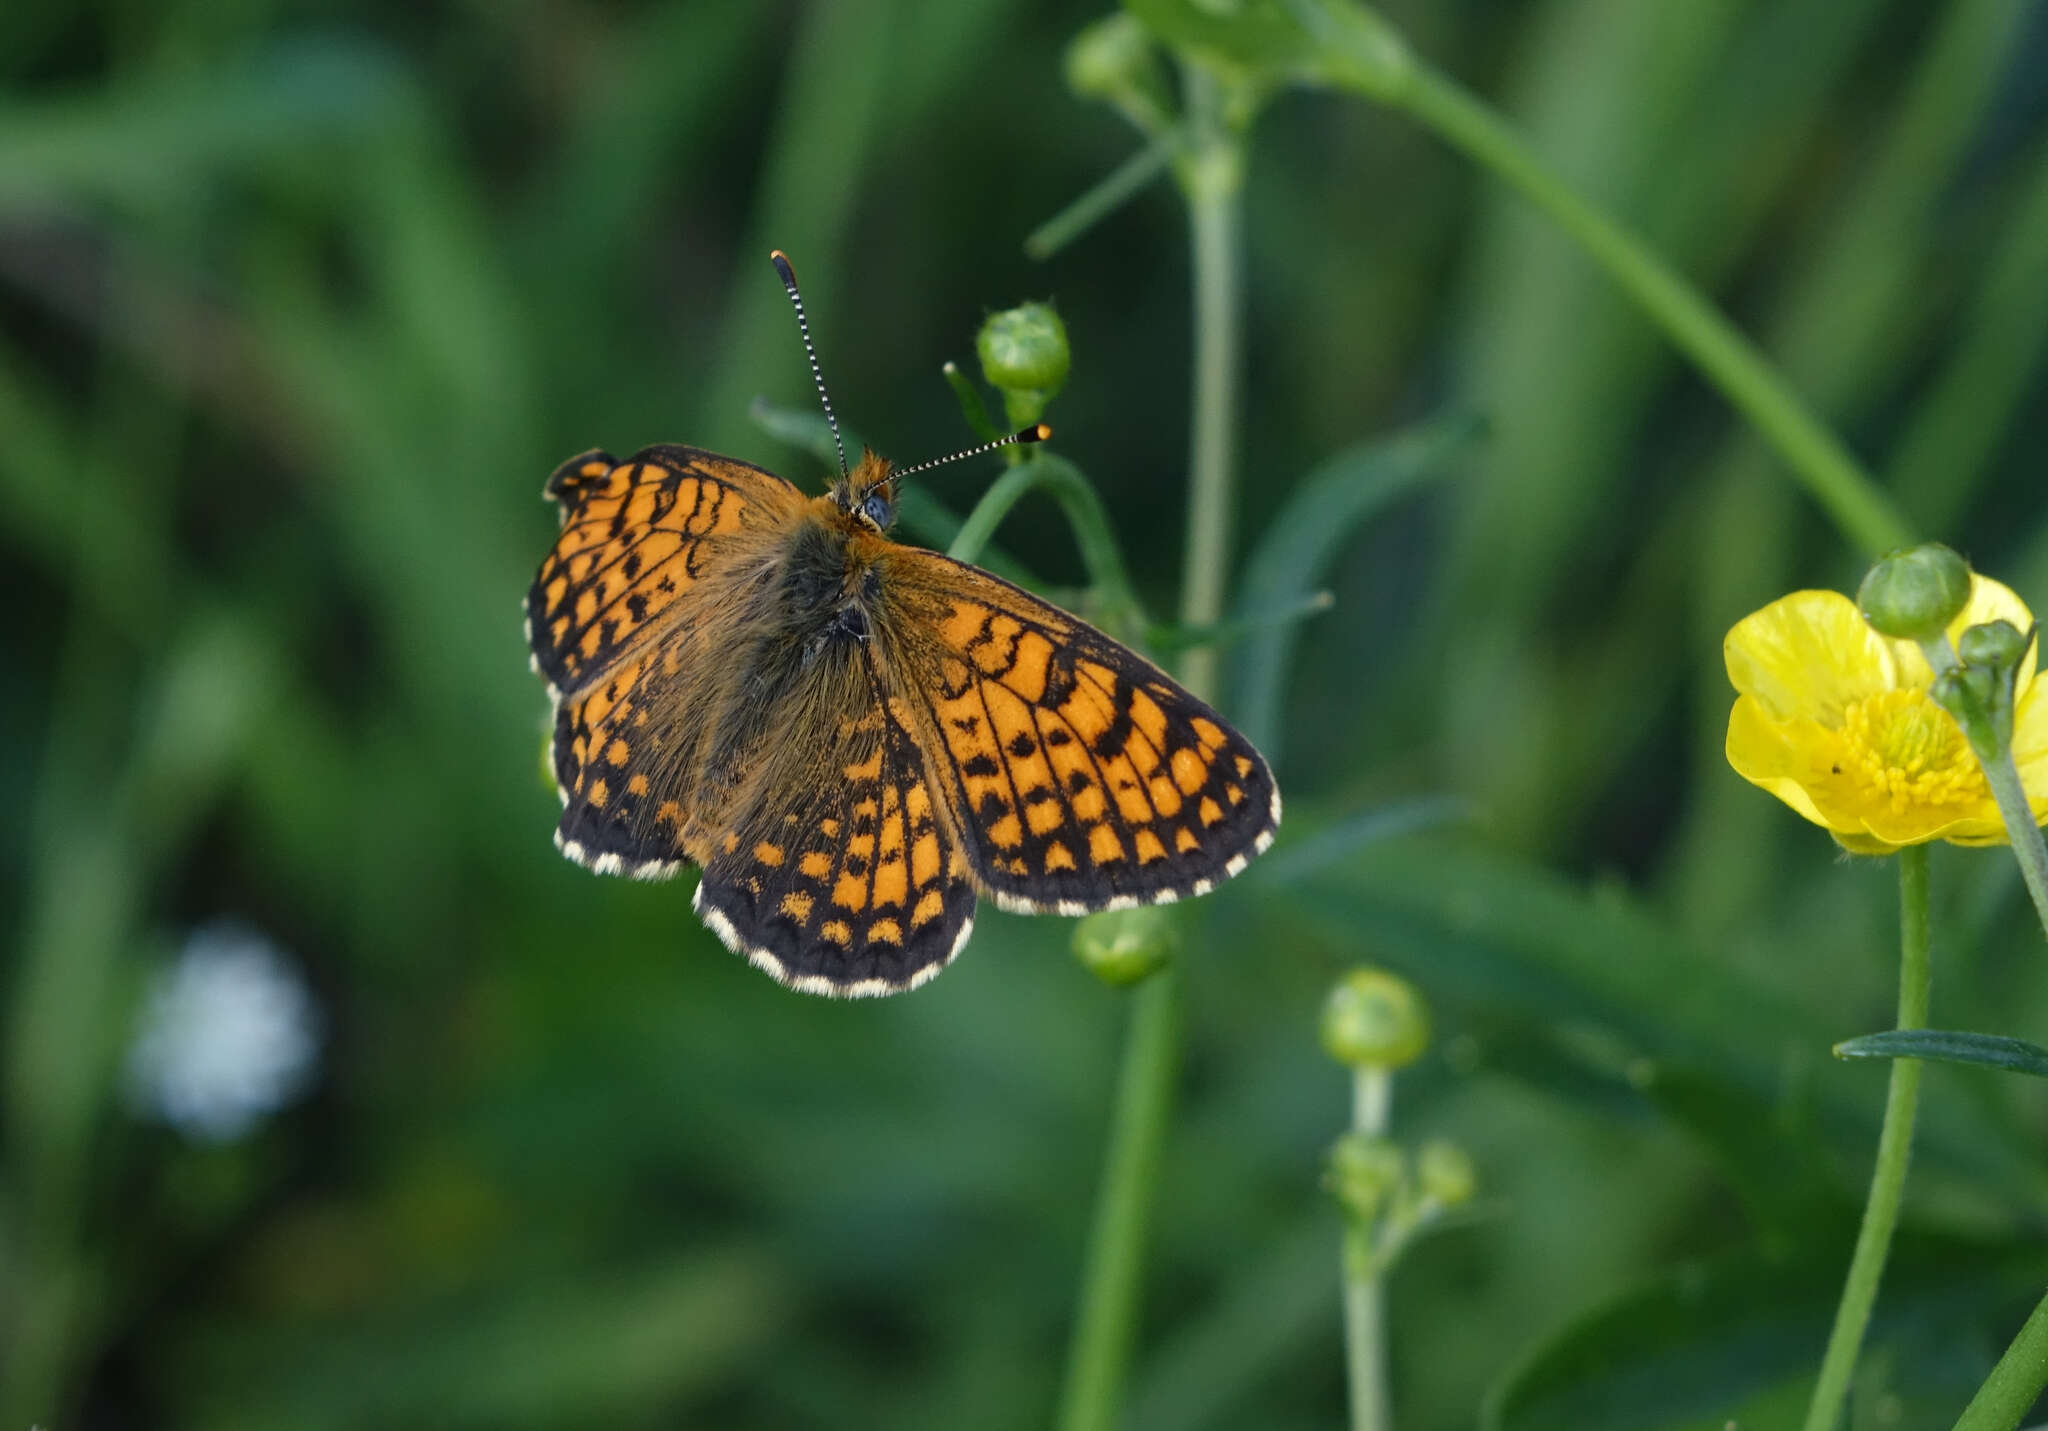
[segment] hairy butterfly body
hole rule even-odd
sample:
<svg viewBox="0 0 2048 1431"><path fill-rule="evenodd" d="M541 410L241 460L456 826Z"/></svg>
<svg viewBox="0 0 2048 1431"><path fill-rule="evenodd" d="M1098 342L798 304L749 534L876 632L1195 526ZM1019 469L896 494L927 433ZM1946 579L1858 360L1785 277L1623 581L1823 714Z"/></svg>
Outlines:
<svg viewBox="0 0 2048 1431"><path fill-rule="evenodd" d="M1051 604L980 569L888 539L896 486L888 463L870 452L818 498L753 465L688 447L662 445L622 462L598 451L568 461L546 483L563 524L525 602L533 661L556 703L551 765L565 806L554 838L566 856L601 872L660 879L694 863L704 870L694 906L724 943L779 979L807 992L867 996L912 988L936 974L966 943L978 892L1009 910L1074 914L1203 894L1270 844L1281 813L1278 792L1262 757L1216 713L1134 652Z"/></svg>

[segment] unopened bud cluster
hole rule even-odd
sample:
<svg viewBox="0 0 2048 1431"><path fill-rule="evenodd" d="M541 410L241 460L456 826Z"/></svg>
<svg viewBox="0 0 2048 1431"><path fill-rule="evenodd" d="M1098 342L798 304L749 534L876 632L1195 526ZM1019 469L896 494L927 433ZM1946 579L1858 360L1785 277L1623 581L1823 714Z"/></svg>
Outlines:
<svg viewBox="0 0 2048 1431"><path fill-rule="evenodd" d="M2017 676L2036 633L2022 633L2005 619L1968 627L1957 640L1955 664L1937 675L1930 691L1932 698L1953 716L1964 731L1978 759L1987 763L2004 758L2012 742Z"/></svg>
<svg viewBox="0 0 2048 1431"><path fill-rule="evenodd" d="M1858 591L1857 604L1867 623L1882 635L1921 644L1936 675L1928 694L1955 718L1981 762L2003 760L2011 742L2017 677L2036 633L2020 631L2008 621L1995 620L1966 628L1950 648L1948 629L1968 606L1973 581L1967 561L1944 544L1930 543L1889 553L1871 568Z"/></svg>
<svg viewBox="0 0 2048 1431"><path fill-rule="evenodd" d="M1357 1127L1336 1139L1326 1161L1325 1183L1356 1235L1347 1239L1348 1255L1360 1260L1353 1273L1364 1276L1381 1274L1413 1239L1449 1210L1471 1201L1478 1181L1469 1157L1453 1143L1432 1139L1413 1154L1384 1133ZM1381 1078L1415 1062L1427 1048L1431 1031L1427 1008L1415 986L1386 970L1362 966L1345 973L1324 1002L1320 1035L1326 1051L1364 1079Z"/></svg>

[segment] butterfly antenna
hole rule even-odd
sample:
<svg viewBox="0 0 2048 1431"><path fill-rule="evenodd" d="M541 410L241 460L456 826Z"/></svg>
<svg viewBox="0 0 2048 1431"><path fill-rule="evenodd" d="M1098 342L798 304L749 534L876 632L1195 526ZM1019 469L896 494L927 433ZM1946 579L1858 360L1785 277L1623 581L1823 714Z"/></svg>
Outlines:
<svg viewBox="0 0 2048 1431"><path fill-rule="evenodd" d="M1038 423L1007 436L944 457L923 462L910 467L895 469L891 475L897 479L919 472L997 450L1011 445L1039 443L1048 440L1052 434L1050 425Z"/></svg>
<svg viewBox="0 0 2048 1431"><path fill-rule="evenodd" d="M785 254L778 249L771 252L771 259L794 307L802 340L823 409L834 438L842 478L848 471L843 440L829 398L809 331L804 307L793 270Z"/></svg>

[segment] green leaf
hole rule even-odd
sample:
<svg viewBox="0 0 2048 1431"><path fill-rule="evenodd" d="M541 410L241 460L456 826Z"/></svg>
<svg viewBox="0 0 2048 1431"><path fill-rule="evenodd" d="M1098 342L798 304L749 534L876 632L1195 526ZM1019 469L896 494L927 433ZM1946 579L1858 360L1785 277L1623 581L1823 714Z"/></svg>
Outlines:
<svg viewBox="0 0 2048 1431"><path fill-rule="evenodd" d="M1709 1070L1759 1099L1774 1100L1785 1084L1788 1062L1809 1049L1818 1064L1829 1037L1822 1023L1778 989L1697 945L1621 891L1590 892L1524 861L1442 834L1376 843L1369 858L1352 858L1279 887L1260 885L1261 908L1271 919L1299 920L1350 945L1372 948L1376 961L1422 983L1446 1017L1490 1019L1519 1029L1545 1023L1591 1035L1588 1066L1610 1073L1636 1059ZM2020 1197L2039 1195L2039 1160L2020 1143L1931 1122L1924 1127L1917 1156ZM1837 1149L1867 1148L1876 1133L1876 1105L1849 1080L1815 1078L1812 1093L1817 1126Z"/></svg>
<svg viewBox="0 0 2048 1431"><path fill-rule="evenodd" d="M1659 1111L1697 1138L1747 1209L1768 1249L1788 1251L1799 1242L1849 1224L1856 1214L1853 1202L1832 1177L1823 1144L1811 1136L1804 1119L1777 1102L1769 1102L1709 1071L1645 1061L1630 1069L1630 1080Z"/></svg>
<svg viewBox="0 0 2048 1431"><path fill-rule="evenodd" d="M793 1293L785 1273L752 1249L713 1249L646 1263L540 1291L526 1289L434 1303L402 1320L396 1316L343 1333L307 1334L298 1327L253 1324L198 1331L183 1344L183 1355L212 1372L202 1380L187 1424L317 1428L430 1423L443 1426L538 1427L629 1418L633 1407L684 1405L713 1393L733 1377L733 1369L786 1331Z"/></svg>
<svg viewBox="0 0 2048 1431"><path fill-rule="evenodd" d="M947 552L957 560L978 562L996 527L1022 497L1035 489L1043 489L1057 501L1070 526L1098 602L1100 623L1111 636L1124 641L1136 640L1148 625L1129 579L1122 552L1098 493L1083 471L1068 460L1039 448L987 488Z"/></svg>
<svg viewBox="0 0 2048 1431"><path fill-rule="evenodd" d="M822 413L808 409L792 409L779 406L758 396L748 407L748 416L760 430L785 443L808 453L834 471L838 470L839 456L831 425ZM859 452L863 444L850 426L842 425L841 432L850 451Z"/></svg>
<svg viewBox="0 0 2048 1431"><path fill-rule="evenodd" d="M1359 527L1392 503L1453 470L1453 462L1484 429L1481 421L1469 414L1451 414L1394 435L1353 445L1317 467L1300 483L1259 538L1245 567L1236 602L1241 613L1280 609L1302 602L1326 583L1331 567ZM1287 627L1238 654L1232 685L1240 727L1276 766L1281 756L1281 706L1298 632Z"/></svg>
<svg viewBox="0 0 2048 1431"><path fill-rule="evenodd" d="M1206 60L1284 80L1316 57L1316 45L1280 0L1236 0L1228 4L1197 4L1190 0L1125 0L1124 9L1144 23L1159 39L1173 49L1190 52Z"/></svg>
<svg viewBox="0 0 2048 1431"><path fill-rule="evenodd" d="M1253 878L1259 885L1292 883L1319 873L1373 843L1455 822L1470 815L1471 803L1457 796L1434 796L1381 806L1346 817L1303 838L1293 839L1255 866Z"/></svg>
<svg viewBox="0 0 2048 1431"><path fill-rule="evenodd" d="M1719 1424L1749 1401L1792 1379L1808 1376L1831 1319L1846 1252L1846 1222L1840 1239L1814 1238L1788 1258L1747 1250L1673 1269L1590 1310L1547 1338L1492 1389L1481 1411L1484 1431L1649 1431L1689 1422ZM1872 1346L1891 1341L1900 1361L1935 1358L1954 1345L1959 1324L1994 1318L2007 1300L2037 1292L2048 1263L2042 1248L1901 1232L1885 1279L1885 1296L1871 1331ZM1945 1327L1939 1343L1924 1335L1929 1325Z"/></svg>
<svg viewBox="0 0 2048 1431"><path fill-rule="evenodd" d="M1915 1029L1886 1031L1845 1040L1834 1047L1835 1056L1845 1059L1910 1057L1924 1060L1982 1066L2048 1078L2048 1050L2018 1038L1961 1031Z"/></svg>
<svg viewBox="0 0 2048 1431"><path fill-rule="evenodd" d="M191 193L209 173L262 163L297 162L326 142L358 140L409 118L415 99L388 55L376 47L330 41L277 47L240 66L190 69L178 76L142 83L121 83L56 99L9 103L0 109L0 204L12 208L93 198L123 203L154 202Z"/></svg>
<svg viewBox="0 0 2048 1431"><path fill-rule="evenodd" d="M1148 627L1145 638L1147 647L1156 656L1194 648L1228 646L1271 628L1292 625L1331 608L1335 598L1327 591L1317 591L1305 599L1267 610L1247 613L1209 626L1189 627L1172 623L1154 622Z"/></svg>

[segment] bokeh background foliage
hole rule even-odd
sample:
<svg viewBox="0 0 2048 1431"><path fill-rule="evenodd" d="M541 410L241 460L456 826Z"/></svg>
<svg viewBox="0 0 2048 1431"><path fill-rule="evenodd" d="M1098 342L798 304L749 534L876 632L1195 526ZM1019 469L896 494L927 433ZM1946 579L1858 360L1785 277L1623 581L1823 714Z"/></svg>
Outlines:
<svg viewBox="0 0 2048 1431"><path fill-rule="evenodd" d="M1115 117L1063 91L1060 53L1099 6L926 0L707 3L19 0L0 8L0 758L6 1098L0 1225L0 1415L97 1426L1041 1426L1053 1403L1125 1002L1065 957L1066 926L985 913L961 966L915 997L848 1007L789 995L715 948L676 887L595 880L555 856L537 763L544 699L525 669L514 606L553 528L538 484L570 452L687 439L817 480L818 464L748 421L754 397L801 408L808 381L766 249L796 258L841 412L887 451L915 459L966 440L938 363L967 362L980 314L1030 295L1056 298L1076 346L1058 444L1098 482L1151 610L1172 611L1183 515L1189 329L1184 215L1165 183L1041 266L1020 239L1137 146ZM1458 1139L1480 1166L1489 1215L1417 1249L1393 1281L1393 1372L1407 1426L1765 1426L1796 1413L1823 1337L1876 1127L1881 1076L1826 1049L1889 1021L1891 887L1725 769L1721 633L1785 588L1853 583L1863 561L1599 273L1547 224L1397 116L1305 93L1279 97L1257 122L1248 181L1244 601L1329 585L1337 604L1298 631L1291 664L1240 646L1227 695L1276 755L1290 807L1282 848L1186 922L1189 1041L1126 1420L1133 1428L1330 1425L1340 1413L1334 1214L1316 1187L1345 1086L1315 1048L1314 1008L1336 970L1367 957L1415 977L1436 1006L1437 1047L1400 1085L1398 1125ZM1516 117L1546 160L1720 299L1866 459L1915 525L2048 604L2040 444L2048 434L2048 17L2020 0L1547 0L1536 3L1387 4L1417 50ZM1952 1417L2048 1278L2042 1090L2024 1080L1935 1068L1902 1233L1856 1403L1868 1425ZM237 1143L202 1145L129 1114L118 1075L143 980L195 927L224 914L262 928L305 970L325 1010L324 1068L311 1098ZM2048 969L2008 861L1941 850L1936 854L1936 1023L2041 1037ZM1001 542L1057 588L1082 579L1056 508L1026 503ZM994 468L934 473L929 494L963 512Z"/></svg>

